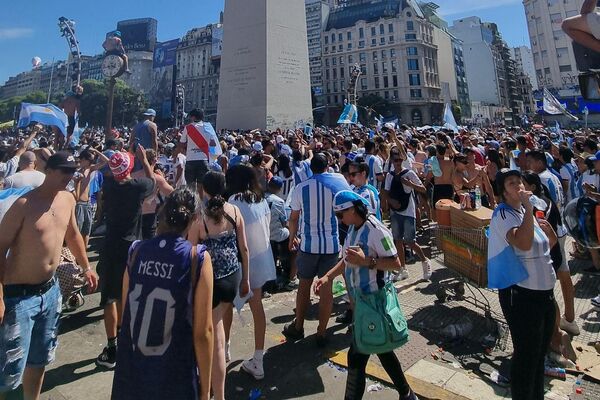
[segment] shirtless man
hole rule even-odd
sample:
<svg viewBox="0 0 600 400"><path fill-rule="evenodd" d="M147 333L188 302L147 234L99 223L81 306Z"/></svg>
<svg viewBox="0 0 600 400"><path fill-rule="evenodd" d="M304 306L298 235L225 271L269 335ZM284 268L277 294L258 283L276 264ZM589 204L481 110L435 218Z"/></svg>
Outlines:
<svg viewBox="0 0 600 400"><path fill-rule="evenodd" d="M100 169L108 163L109 159L105 155L90 147L80 153L79 159L80 161L80 170L74 175L75 187L74 195L76 200L75 213L78 228L84 240L85 245L87 250L93 222L93 207L90 201L90 194L89 192L91 180L96 178L94 172ZM100 161L96 164L92 164L96 156L98 156Z"/></svg>
<svg viewBox="0 0 600 400"><path fill-rule="evenodd" d="M473 189L477 186L479 186L482 196L482 205L489 208L494 209L496 205L493 189L488 176L483 167L476 164L474 150L469 148L470 149L465 149L465 153L467 161L466 174L466 179L469 181L467 186L469 189Z"/></svg>
<svg viewBox="0 0 600 400"><path fill-rule="evenodd" d="M46 178L43 184L17 200L9 210L0 225L0 371L0 399L6 398L6 393L15 389L23 382L24 399L29 400L39 399L45 367L54 360L57 342L56 338L61 306L61 296L59 287L54 275L59 262L62 246L65 241L81 266L90 292L96 291L98 276L90 267L82 238L78 231L74 213L75 201L72 195L64 190L78 166L70 154L61 152L50 157L47 163Z"/></svg>

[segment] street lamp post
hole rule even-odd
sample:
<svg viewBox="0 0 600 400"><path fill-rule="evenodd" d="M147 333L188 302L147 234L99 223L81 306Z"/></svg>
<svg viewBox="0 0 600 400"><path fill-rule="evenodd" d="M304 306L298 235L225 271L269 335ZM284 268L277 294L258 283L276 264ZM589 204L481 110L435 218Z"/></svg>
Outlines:
<svg viewBox="0 0 600 400"><path fill-rule="evenodd" d="M116 78L122 75L125 71L125 60L122 55L114 54L107 54L104 58L102 64L102 72L105 77L108 78L108 88L107 111L105 127L105 134L107 139L114 138L112 131L112 124L114 100L114 89L116 82Z"/></svg>

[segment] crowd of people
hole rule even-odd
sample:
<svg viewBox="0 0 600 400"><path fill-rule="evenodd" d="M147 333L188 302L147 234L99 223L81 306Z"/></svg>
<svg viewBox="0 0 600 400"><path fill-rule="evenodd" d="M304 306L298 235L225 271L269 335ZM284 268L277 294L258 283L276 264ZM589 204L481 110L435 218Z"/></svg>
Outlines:
<svg viewBox="0 0 600 400"><path fill-rule="evenodd" d="M18 193L9 201L3 196L0 205L0 396L22 384L27 398L39 396L45 367L54 359L61 296L55 276L64 246L72 251L92 293L99 284L107 342L95 363L115 371L112 395L114 399L157 398L224 399L234 305L248 303L253 317L254 351L240 367L258 381L270 370L263 362L267 321L262 302L266 292L296 291L295 318L282 330L289 343L301 340L312 291L319 296L318 328L313 340L318 347L328 346L327 328L333 308L333 278L342 274L351 300L347 311L336 322L351 324L356 296L375 293L389 283L409 278L408 264L420 262L419 277L430 281L433 267L416 238L436 217L436 205L441 199L460 202L465 194L478 189L483 205L495 210L490 227L490 259L509 248L526 273L498 291L514 344L511 381L514 399L542 399L545 358L565 366L571 356L570 337L580 333L575 321L574 291L566 255L593 260L587 273L600 273L600 253L577 245L568 250L562 214L567 202L585 195L598 196L600 163L597 134L593 131L495 127L452 130L385 125L381 129L350 126L272 131L215 131L199 109L189 112L189 125L161 131L154 121L156 113L149 108L135 127L115 130L106 136L101 130L87 129L75 147L61 145L58 131L36 125L24 131L2 132L0 140L0 193ZM345 399L362 399L368 357L351 346ZM377 353L402 399L416 399L393 352ZM86 253L91 235L103 236L97 273L90 268ZM558 278L565 303L557 305L552 291ZM591 304L600 308L600 295ZM544 203L533 205L532 196Z"/></svg>

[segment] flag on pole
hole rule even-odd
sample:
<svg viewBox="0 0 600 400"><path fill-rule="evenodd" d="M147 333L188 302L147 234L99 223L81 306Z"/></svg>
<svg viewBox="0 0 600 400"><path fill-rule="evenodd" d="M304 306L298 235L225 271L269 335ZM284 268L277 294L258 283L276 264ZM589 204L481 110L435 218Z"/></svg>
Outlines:
<svg viewBox="0 0 600 400"><path fill-rule="evenodd" d="M351 104L346 104L342 113L339 118L338 122L336 123L341 124L356 124L358 121L358 115L357 108L355 105Z"/></svg>
<svg viewBox="0 0 600 400"><path fill-rule="evenodd" d="M557 135L560 141L560 142L564 141L564 136L559 123L560 122L556 121L556 127L555 125L556 133Z"/></svg>
<svg viewBox="0 0 600 400"><path fill-rule="evenodd" d="M445 123L443 127L447 129L452 129L456 134L458 131L458 126L456 122L449 103L446 103L445 107L444 116L444 121Z"/></svg>
<svg viewBox="0 0 600 400"><path fill-rule="evenodd" d="M566 109L566 105L561 104L552 94L547 88L544 88L543 93L543 109L547 114L556 115L563 114L567 116L573 120L577 122L578 118L572 114Z"/></svg>
<svg viewBox="0 0 600 400"><path fill-rule="evenodd" d="M67 134L68 118L65 112L52 104L40 104L22 103L19 117L18 128L25 128L33 122L37 122L44 125L56 126L63 134L66 138Z"/></svg>

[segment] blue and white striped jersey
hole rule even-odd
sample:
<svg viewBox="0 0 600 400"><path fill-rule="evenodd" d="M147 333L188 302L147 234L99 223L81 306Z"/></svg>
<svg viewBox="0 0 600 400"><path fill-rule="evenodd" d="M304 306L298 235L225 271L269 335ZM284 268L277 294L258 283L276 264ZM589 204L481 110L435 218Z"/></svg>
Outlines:
<svg viewBox="0 0 600 400"><path fill-rule="evenodd" d="M564 199L564 195L562 185L559 178L547 169L537 175L541 178L540 179L542 184L548 189L550 193L550 197L556 204L561 212L565 204Z"/></svg>
<svg viewBox="0 0 600 400"><path fill-rule="evenodd" d="M302 222L300 225L301 241L300 250L307 253L318 254L333 254L338 253L340 249L338 229L338 222L333 209L333 199L334 195L332 191L324 185L315 179L308 179L301 183L296 185L290 195L291 199L290 206L293 211L301 211L301 218Z"/></svg>
<svg viewBox="0 0 600 400"><path fill-rule="evenodd" d="M369 173L367 182L372 186L376 187L378 183L376 176L383 173L383 162L380 157L375 155L369 154L365 156L365 161L369 167Z"/></svg>
<svg viewBox="0 0 600 400"><path fill-rule="evenodd" d="M344 245L344 253L350 246L359 246L368 258L372 257L377 258L386 258L398 256L391 231L383 225L384 224L373 216L369 216L368 220L358 229L353 226L350 227L346 241ZM375 292L385 286L389 278L389 272L369 269L368 266L363 266L357 267L347 264L345 270L345 275L351 294L357 291L361 293L367 294Z"/></svg>
<svg viewBox="0 0 600 400"><path fill-rule="evenodd" d="M362 197L366 199L369 205L369 212L374 215L375 215L377 219L381 221L382 219L380 201L379 195L377 189L369 184L364 185L353 190Z"/></svg>
<svg viewBox="0 0 600 400"><path fill-rule="evenodd" d="M294 184L297 185L305 181L310 178L313 174L310 168L310 161L305 160L298 162L293 162L294 180Z"/></svg>
<svg viewBox="0 0 600 400"><path fill-rule="evenodd" d="M573 163L564 164L560 170L561 179L567 181L568 181L568 190L566 194L566 205L572 200L578 197L577 182L578 173L577 168Z"/></svg>

